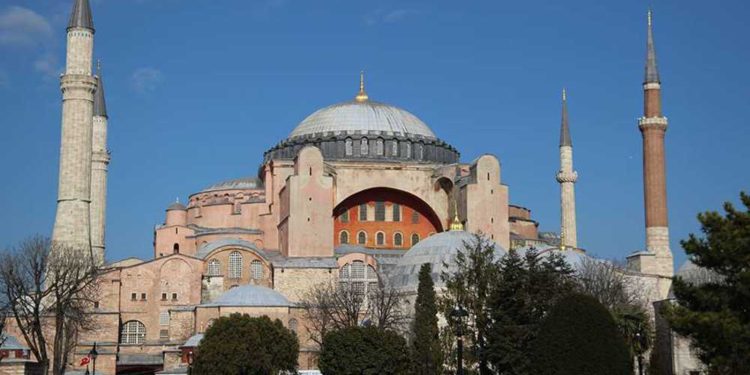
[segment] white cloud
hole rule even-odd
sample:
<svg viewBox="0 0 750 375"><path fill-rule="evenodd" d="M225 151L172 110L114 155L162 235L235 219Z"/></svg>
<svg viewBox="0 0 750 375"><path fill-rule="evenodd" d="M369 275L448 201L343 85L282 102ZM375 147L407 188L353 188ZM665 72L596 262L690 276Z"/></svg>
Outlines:
<svg viewBox="0 0 750 375"><path fill-rule="evenodd" d="M394 9L392 10L378 9L370 13L365 16L364 20L367 25L386 24L400 22L405 18L418 12L408 9Z"/></svg>
<svg viewBox="0 0 750 375"><path fill-rule="evenodd" d="M155 91L160 86L163 81L163 74L157 69L149 67L143 67L135 70L131 76L131 84L134 90L142 93Z"/></svg>
<svg viewBox="0 0 750 375"><path fill-rule="evenodd" d="M43 74L46 78L50 78L54 79L58 78L64 68L58 65L57 58L54 54L50 53L46 53L34 61L34 69Z"/></svg>
<svg viewBox="0 0 750 375"><path fill-rule="evenodd" d="M52 34L52 28L49 22L43 17L32 10L18 6L10 6L0 12L0 44L25 46L32 45L42 42L49 38Z"/></svg>

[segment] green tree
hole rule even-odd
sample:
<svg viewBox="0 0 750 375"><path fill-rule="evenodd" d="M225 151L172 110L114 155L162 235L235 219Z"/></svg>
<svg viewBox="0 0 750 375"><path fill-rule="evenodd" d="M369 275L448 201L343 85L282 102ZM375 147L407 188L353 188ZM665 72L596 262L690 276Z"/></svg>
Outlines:
<svg viewBox="0 0 750 375"><path fill-rule="evenodd" d="M750 289L750 195L743 192L739 195L746 211L737 210L730 202L724 204L725 216L714 211L698 214L704 236L700 237L693 234L680 243L695 265L718 276L705 280L690 281L678 277L673 280L673 290L677 303L663 311L673 330L679 334L690 338L699 358L713 374L750 374Z"/></svg>
<svg viewBox="0 0 750 375"><path fill-rule="evenodd" d="M319 369L325 375L360 375L391 374L396 375L412 373L409 351L405 339L395 332L380 329L374 326L362 327L355 326L329 332L325 335L319 359Z"/></svg>
<svg viewBox="0 0 750 375"><path fill-rule="evenodd" d="M500 262L489 300L489 312L492 319L489 327L487 357L499 374L532 374L530 352L531 344L538 334L540 324L559 298L566 296L574 290L573 270L558 252L553 251L545 256L540 255L536 250L530 249L522 256L515 251L510 251Z"/></svg>
<svg viewBox="0 0 750 375"><path fill-rule="evenodd" d="M260 375L275 374L281 371L296 371L299 343L296 335L285 327L277 318L274 322L266 316L258 317L251 317L246 314L241 315L236 313L226 317L222 317L216 320L206 332L204 337L198 347L196 358L193 368L193 374L200 375L235 375L239 373L250 375Z"/></svg>
<svg viewBox="0 0 750 375"><path fill-rule="evenodd" d="M430 263L426 263L421 266L419 274L419 282L415 306L415 311L414 320L412 326L412 340L413 358L415 365L415 374L433 375L441 373L443 355L439 336L436 297L433 280L431 275L432 269Z"/></svg>
<svg viewBox="0 0 750 375"><path fill-rule="evenodd" d="M539 334L533 341L531 352L533 374L542 375L633 375L629 351L611 315L604 306L591 296L576 294L572 294L559 300L540 326Z"/></svg>
<svg viewBox="0 0 750 375"><path fill-rule="evenodd" d="M464 242L462 250L457 253L455 260L455 273L444 272L441 277L445 284L445 290L440 301L440 310L447 319L449 324L443 329L443 342L449 346L456 342L452 331L458 322L453 321L450 314L456 306L460 306L467 311L469 316L463 323L463 330L466 343L466 350L464 354L464 359L467 368L476 367L481 375L490 374L489 365L487 358L487 332L489 327L490 319L487 303L491 286L497 275L497 259L495 243L482 234L474 234L472 239ZM451 367L455 367L455 356L450 356L448 363ZM443 348L448 352L449 348Z"/></svg>

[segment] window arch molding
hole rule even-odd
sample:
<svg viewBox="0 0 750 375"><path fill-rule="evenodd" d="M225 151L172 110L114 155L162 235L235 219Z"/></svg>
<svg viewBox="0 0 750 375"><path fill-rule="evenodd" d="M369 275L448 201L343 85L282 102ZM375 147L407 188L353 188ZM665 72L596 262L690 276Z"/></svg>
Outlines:
<svg viewBox="0 0 750 375"><path fill-rule="evenodd" d="M367 243L367 233L364 231L359 231L357 235L357 244L364 245Z"/></svg>
<svg viewBox="0 0 750 375"><path fill-rule="evenodd" d="M393 241L394 247L402 247L403 245L403 234L400 232L395 232L393 235Z"/></svg>
<svg viewBox="0 0 750 375"><path fill-rule="evenodd" d="M376 245L379 246L385 246L386 244L386 237L384 232L383 231L379 231L377 232L376 233Z"/></svg>
<svg viewBox="0 0 750 375"><path fill-rule="evenodd" d="M350 238L349 232L346 230L341 230L339 233L339 243L343 245L348 244L349 244Z"/></svg>
<svg viewBox="0 0 750 375"><path fill-rule="evenodd" d="M221 263L218 259L214 258L208 262L207 272L208 276L220 276L221 274Z"/></svg>

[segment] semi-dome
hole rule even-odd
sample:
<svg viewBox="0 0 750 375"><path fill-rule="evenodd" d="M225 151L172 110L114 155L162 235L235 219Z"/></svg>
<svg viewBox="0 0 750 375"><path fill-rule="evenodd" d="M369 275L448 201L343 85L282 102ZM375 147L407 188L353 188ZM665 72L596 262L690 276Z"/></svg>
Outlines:
<svg viewBox="0 0 750 375"><path fill-rule="evenodd" d="M436 288L444 286L440 276L444 272L453 273L457 271L457 267L455 259L457 254L465 249L465 244L476 244L476 238L474 234L461 230L453 230L433 235L419 242L404 254L390 273L390 280L393 287L406 292L413 292L417 290L419 270L424 263L432 264L432 278ZM506 252L502 247L493 242L496 260L502 258Z"/></svg>
<svg viewBox="0 0 750 375"><path fill-rule="evenodd" d="M436 139L435 135L427 125L413 114L401 108L369 100L360 101L356 100L331 105L315 112L302 121L290 134L290 138L301 137L308 135L331 133L338 135L372 134L393 135L399 135L405 137L415 136L427 139Z"/></svg>
<svg viewBox="0 0 750 375"><path fill-rule="evenodd" d="M202 306L245 307L289 307L293 305L288 299L278 292L272 289L266 287L254 285L242 285L231 289L227 291L213 301Z"/></svg>
<svg viewBox="0 0 750 375"><path fill-rule="evenodd" d="M254 189L258 189L263 187L263 183L259 178L253 177L245 177L241 178L223 181L214 184L202 190L201 192L205 192L225 190L233 190Z"/></svg>

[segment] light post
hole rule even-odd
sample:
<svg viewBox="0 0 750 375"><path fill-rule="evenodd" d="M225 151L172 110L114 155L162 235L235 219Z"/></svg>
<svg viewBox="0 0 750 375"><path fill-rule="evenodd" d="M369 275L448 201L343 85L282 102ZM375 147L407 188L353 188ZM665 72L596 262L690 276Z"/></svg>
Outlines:
<svg viewBox="0 0 750 375"><path fill-rule="evenodd" d="M187 354L188 369L188 373L186 374L191 375L192 373L192 366L194 358L193 350L189 350Z"/></svg>
<svg viewBox="0 0 750 375"><path fill-rule="evenodd" d="M453 310L450 315L454 319L456 323L457 349L457 375L464 375L463 366L463 320L469 315L462 307L457 305Z"/></svg>
<svg viewBox="0 0 750 375"><path fill-rule="evenodd" d="M98 356L98 352L96 349L97 345L95 341L93 345L93 346L89 353L89 355L93 363L93 375L96 375L96 361Z"/></svg>

